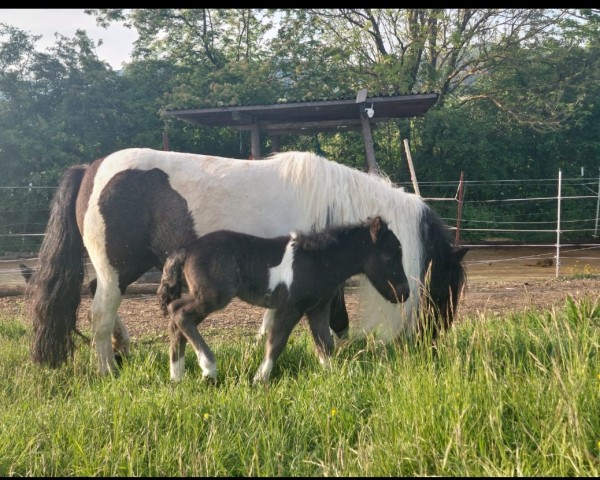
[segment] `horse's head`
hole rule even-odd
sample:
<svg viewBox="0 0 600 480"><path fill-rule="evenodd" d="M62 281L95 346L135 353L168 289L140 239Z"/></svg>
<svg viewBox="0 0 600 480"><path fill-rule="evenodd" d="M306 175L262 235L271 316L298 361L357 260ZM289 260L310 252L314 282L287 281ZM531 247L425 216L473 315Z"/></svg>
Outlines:
<svg viewBox="0 0 600 480"><path fill-rule="evenodd" d="M402 265L402 252L400 242L393 232L389 229L387 223L379 216L378 216L368 221L373 248L365 263L365 268L364 272L372 284L382 296L392 303L402 303L408 299L410 292L408 281Z"/></svg>

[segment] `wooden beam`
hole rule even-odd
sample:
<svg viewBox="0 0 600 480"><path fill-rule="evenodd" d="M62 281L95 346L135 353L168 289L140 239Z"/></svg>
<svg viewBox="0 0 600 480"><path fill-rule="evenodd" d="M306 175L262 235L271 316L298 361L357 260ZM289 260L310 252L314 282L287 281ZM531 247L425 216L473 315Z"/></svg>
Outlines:
<svg viewBox="0 0 600 480"><path fill-rule="evenodd" d="M247 124L252 124L253 122L253 117L250 115L242 113L237 110L233 110L231 113L233 121L243 122Z"/></svg>
<svg viewBox="0 0 600 480"><path fill-rule="evenodd" d="M288 130L296 132L302 129L317 129L356 128L360 128L361 123L359 118L340 121L338 120L320 121L286 122L262 122L256 123L263 132L271 132L283 130ZM251 131L254 125L236 125L231 127L237 131Z"/></svg>

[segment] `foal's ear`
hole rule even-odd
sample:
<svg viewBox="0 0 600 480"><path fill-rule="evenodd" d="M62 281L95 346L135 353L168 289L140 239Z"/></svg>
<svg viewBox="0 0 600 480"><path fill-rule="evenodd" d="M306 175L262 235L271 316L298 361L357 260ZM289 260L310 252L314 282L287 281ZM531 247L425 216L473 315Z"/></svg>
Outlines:
<svg viewBox="0 0 600 480"><path fill-rule="evenodd" d="M377 216L372 219L370 229L370 233L373 243L376 243L378 238L387 230L387 224L382 220L381 216Z"/></svg>

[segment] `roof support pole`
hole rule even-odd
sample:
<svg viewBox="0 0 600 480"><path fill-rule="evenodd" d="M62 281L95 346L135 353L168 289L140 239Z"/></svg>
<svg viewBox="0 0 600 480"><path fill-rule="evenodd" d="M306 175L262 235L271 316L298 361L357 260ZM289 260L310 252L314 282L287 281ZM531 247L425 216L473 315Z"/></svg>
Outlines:
<svg viewBox="0 0 600 480"><path fill-rule="evenodd" d="M271 153L275 153L279 151L280 145L280 136L278 135L271 135L272 144L271 147Z"/></svg>
<svg viewBox="0 0 600 480"><path fill-rule="evenodd" d="M254 123L253 122L251 130L251 155L253 159L261 159L260 150L260 130L258 124Z"/></svg>
<svg viewBox="0 0 600 480"><path fill-rule="evenodd" d="M375 158L374 145L372 137L371 128L369 119L374 115L374 113L368 114L365 106L367 93L367 89L362 89L357 93L356 102L359 106L359 112L366 153L366 160L365 167L367 172L377 174L381 174ZM372 107L370 112L373 112Z"/></svg>

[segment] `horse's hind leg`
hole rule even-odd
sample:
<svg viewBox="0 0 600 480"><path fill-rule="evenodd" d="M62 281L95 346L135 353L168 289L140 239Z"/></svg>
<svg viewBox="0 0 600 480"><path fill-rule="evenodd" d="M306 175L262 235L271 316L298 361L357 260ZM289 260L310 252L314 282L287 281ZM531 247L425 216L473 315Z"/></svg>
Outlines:
<svg viewBox="0 0 600 480"><path fill-rule="evenodd" d="M325 305L312 310L306 313L311 331L320 361L322 365L327 366L329 365L329 361L334 349L334 341L332 337L328 323L330 316L330 302Z"/></svg>
<svg viewBox="0 0 600 480"><path fill-rule="evenodd" d="M275 362L282 352L294 327L302 317L302 313L289 308L287 309L279 309L274 312L273 322L268 332L265 355L263 360L256 373L253 380L255 383L260 382L267 382Z"/></svg>
<svg viewBox="0 0 600 480"><path fill-rule="evenodd" d="M111 339L111 335L117 322L118 316L117 311L122 299L118 283L118 277L115 271L103 275L99 273L97 287L91 307L91 316L93 336L99 363L99 373L102 375L116 370L115 359Z"/></svg>
<svg viewBox="0 0 600 480"><path fill-rule="evenodd" d="M206 316L210 312L205 309L204 304L197 299L188 297L176 300L170 304L169 309L171 313L172 321L189 342L194 349L198 359L199 364L203 372L203 377L208 377L214 380L217 378L217 368L214 355L198 331L197 326ZM177 339L178 335L171 330L171 349L174 342L182 342ZM174 378L174 380L179 380L179 378Z"/></svg>
<svg viewBox="0 0 600 480"><path fill-rule="evenodd" d="M185 349L187 341L186 338L173 320L169 320L170 344L170 348L169 352L170 358L170 376L172 380L177 381L181 380L185 372Z"/></svg>
<svg viewBox="0 0 600 480"><path fill-rule="evenodd" d="M120 316L117 314L115 326L112 333L112 345L117 363L120 363L120 357L129 355L130 347L130 336L127 328ZM97 287L97 279L92 279L89 283L89 288L92 298L94 298ZM91 323L91 311L88 311L88 318Z"/></svg>

